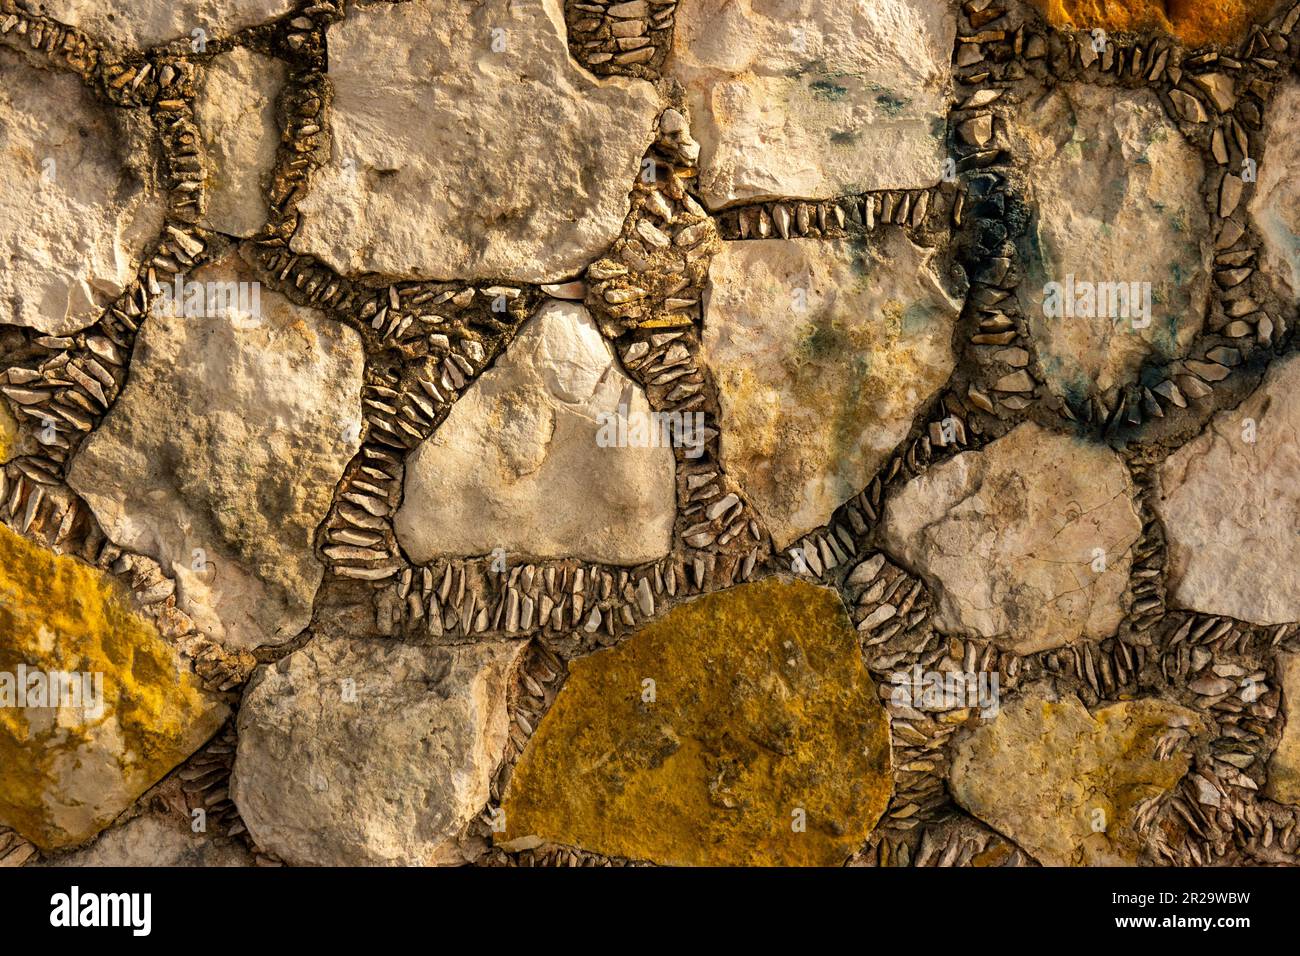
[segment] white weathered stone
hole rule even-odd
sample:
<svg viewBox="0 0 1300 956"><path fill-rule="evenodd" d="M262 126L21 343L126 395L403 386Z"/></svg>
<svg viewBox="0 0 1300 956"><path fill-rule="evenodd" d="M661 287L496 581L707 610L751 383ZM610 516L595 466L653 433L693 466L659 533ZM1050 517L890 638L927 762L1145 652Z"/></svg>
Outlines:
<svg viewBox="0 0 1300 956"><path fill-rule="evenodd" d="M207 209L203 224L209 229L238 237L252 237L267 222L269 209L267 195L280 139L275 110L276 100L287 76L287 68L283 62L240 47L215 59L201 75L197 91L195 113L213 171L208 180Z"/></svg>
<svg viewBox="0 0 1300 956"><path fill-rule="evenodd" d="M1107 447L1047 431L1028 422L979 451L967 452L933 467L887 498L881 530L886 550L920 573L937 593L936 626L946 633L971 633L1024 655L1087 640L1098 640L1114 635L1126 611L1123 604L1131 563L1131 548L1143 530L1134 504L1135 490L1122 460Z"/></svg>
<svg viewBox="0 0 1300 956"><path fill-rule="evenodd" d="M852 241L760 240L726 242L711 264L702 352L721 394L721 456L730 475L741 483L780 548L825 523L840 504L861 491L908 433L918 409L945 384L955 364L951 343L959 306L938 280L932 251L923 250L895 231L868 247Z"/></svg>
<svg viewBox="0 0 1300 956"><path fill-rule="evenodd" d="M482 812L489 797L490 780L504 754L508 736L507 688L526 642L487 642L457 647L417 647L382 641L318 639L254 675L240 709L237 753L230 793L256 843L296 865L449 865L466 860L458 840L469 819Z"/></svg>
<svg viewBox="0 0 1300 956"><path fill-rule="evenodd" d="M363 355L359 335L315 311L295 306L281 295L251 284L243 287L260 297L260 319L244 310L215 303L193 315L151 314L136 343L128 385L98 430L86 442L72 463L68 481L87 501L109 537L120 546L155 557L176 577L178 604L209 634L228 647L247 649L291 639L306 626L323 570L313 553L313 537L328 508L346 464L359 448ZM251 283L252 275L234 253L188 277L191 282Z"/></svg>
<svg viewBox="0 0 1300 956"><path fill-rule="evenodd" d="M1091 714L1074 695L1058 698L1044 687L1034 687L1004 707L992 721L955 738L949 786L957 804L1011 839L1045 866L1134 866L1143 860L1144 847L1134 823L1144 801L1165 795L1186 774L1189 764L1188 748L1176 746L1166 759L1158 759L1157 750L1168 733L1186 737L1200 729L1196 713L1163 700L1137 700L1111 704Z"/></svg>
<svg viewBox="0 0 1300 956"><path fill-rule="evenodd" d="M125 5L117 0L40 0L45 14L62 23L80 28L92 36L120 46L135 48L152 46L180 38L192 44L230 35L241 30L273 20L294 10L296 0L132 0Z"/></svg>
<svg viewBox="0 0 1300 956"><path fill-rule="evenodd" d="M312 189L300 207L304 219L294 249L317 255L341 272L378 271L433 278L495 278L529 282L556 282L573 276L616 240L629 209L629 193L654 133L659 100L648 82L624 78L598 80L577 65L568 52L560 0L487 0L479 4L416 2L355 7L329 31L333 145L328 163L312 176Z"/></svg>
<svg viewBox="0 0 1300 956"><path fill-rule="evenodd" d="M1165 361L1182 355L1203 327L1211 280L1210 222L1201 194L1204 163L1166 116L1154 92L1064 83L1018 112L1010 131L1014 154L1025 157L1035 212L1025 250L1025 277L1018 290L1046 380L1056 394L1076 400L1131 382L1144 361ZM1076 290L1107 284L1149 283L1151 316L1113 309L1108 291L1091 314L1086 305L1073 316L1052 317L1047 310L1049 282L1065 285L1073 276Z"/></svg>
<svg viewBox="0 0 1300 956"><path fill-rule="evenodd" d="M71 867L238 867L255 865L252 855L237 842L193 831L189 818L150 811L103 832L95 841L83 848L43 859L40 866Z"/></svg>
<svg viewBox="0 0 1300 956"><path fill-rule="evenodd" d="M1300 621L1300 424L1300 357L1291 356L1271 368L1259 389L1237 408L1218 413L1203 433L1169 457L1159 470L1161 494L1155 506L1164 523L1169 543L1170 599L1174 606L1266 625Z"/></svg>
<svg viewBox="0 0 1300 956"><path fill-rule="evenodd" d="M0 270L0 323L21 325L59 336L90 326L134 277L147 243L161 232L164 205L155 179L144 116L138 111L113 109L98 104L76 76L39 70L7 48L0 48L0 230L4 268Z"/></svg>
<svg viewBox="0 0 1300 956"><path fill-rule="evenodd" d="M699 185L704 202L714 209L733 202L786 196L820 199L847 193L888 188L917 188L935 185L943 175L945 133L956 22L951 6L926 0L732 0L684 0L677 9L674 39L664 72L685 86L693 133L702 146Z"/></svg>
<svg viewBox="0 0 1300 956"><path fill-rule="evenodd" d="M1300 166L1296 163L1300 150L1300 82L1293 78L1280 87L1269 107L1266 118L1263 160L1258 164L1256 190L1250 206L1250 213L1264 240L1263 264L1281 293L1293 300L1300 300Z"/></svg>
<svg viewBox="0 0 1300 956"><path fill-rule="evenodd" d="M444 556L488 554L498 548L539 558L573 557L619 564L635 564L660 558L670 549L675 510L674 460L671 448L610 445L606 438L617 440L614 422L624 405L627 424L646 422L650 409L643 391L621 371L611 349L582 305L552 300L525 324L505 354L464 393L435 433L414 451L407 462L404 500L395 518L396 534L407 554L419 564Z"/></svg>

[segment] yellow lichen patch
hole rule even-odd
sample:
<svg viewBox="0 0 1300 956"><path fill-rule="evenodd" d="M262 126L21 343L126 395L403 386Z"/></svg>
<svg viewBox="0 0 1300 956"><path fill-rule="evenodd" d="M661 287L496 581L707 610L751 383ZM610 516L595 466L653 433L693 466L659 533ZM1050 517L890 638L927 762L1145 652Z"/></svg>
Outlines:
<svg viewBox="0 0 1300 956"><path fill-rule="evenodd" d="M1249 24L1261 19L1279 5L1276 0L1146 0L1032 0L1054 25L1089 30L1097 28L1119 32L1164 31L1193 46L1209 43L1229 43L1241 38Z"/></svg>
<svg viewBox="0 0 1300 956"><path fill-rule="evenodd" d="M122 586L105 574L72 557L54 555L0 526L0 821L43 849L72 846L93 836L218 729L228 714L225 706L203 692L193 674L147 620L135 613ZM49 693L51 675L70 675L74 682L59 695Z"/></svg>
<svg viewBox="0 0 1300 956"><path fill-rule="evenodd" d="M507 845L522 845L540 839L612 855L678 865L837 865L862 845L886 807L892 787L888 720L861 657L855 634L836 592L807 583L773 579L701 597L677 608L617 646L574 662L566 683L516 766L504 803Z"/></svg>
<svg viewBox="0 0 1300 956"><path fill-rule="evenodd" d="M8 461L17 441L17 425L5 404L0 401L0 462Z"/></svg>

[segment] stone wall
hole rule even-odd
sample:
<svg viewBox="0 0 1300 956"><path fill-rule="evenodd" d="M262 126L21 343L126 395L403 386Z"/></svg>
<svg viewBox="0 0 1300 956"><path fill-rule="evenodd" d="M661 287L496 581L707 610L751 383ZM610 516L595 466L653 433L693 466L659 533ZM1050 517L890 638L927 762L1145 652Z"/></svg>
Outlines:
<svg viewBox="0 0 1300 956"><path fill-rule="evenodd" d="M404 0L0 0L0 224L9 254L0 290L0 865L1290 865L1300 862L1300 359L1297 355L1300 5L1284 2L1098 4L1071 0ZM84 700L47 692L57 675L87 676Z"/></svg>

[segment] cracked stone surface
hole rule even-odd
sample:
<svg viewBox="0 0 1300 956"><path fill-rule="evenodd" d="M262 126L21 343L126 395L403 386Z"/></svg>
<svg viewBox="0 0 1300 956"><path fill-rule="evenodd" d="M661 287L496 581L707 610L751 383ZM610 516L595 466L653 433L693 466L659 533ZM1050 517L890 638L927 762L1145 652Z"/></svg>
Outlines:
<svg viewBox="0 0 1300 956"><path fill-rule="evenodd" d="M1130 550L1143 529L1133 502L1136 493L1122 460L1109 449L1046 431L1028 422L978 452L965 452L923 474L887 500L882 530L883 546L934 585L938 595L937 626L949 633L972 633L1023 654L1112 636L1124 616L1123 598L1131 564Z"/></svg>
<svg viewBox="0 0 1300 956"><path fill-rule="evenodd" d="M1265 142L1264 161L1258 166L1258 186L1250 208L1252 219L1264 238L1264 256L1269 272L1284 294L1293 302L1300 301L1300 187L1296 157L1300 149L1300 82L1293 79L1283 85L1269 109L1269 127Z"/></svg>
<svg viewBox="0 0 1300 956"><path fill-rule="evenodd" d="M877 0L871 3L841 3L834 0L682 0L666 73L685 87L695 135L701 146L700 195L715 210L733 202L781 196L819 198L873 189L925 187L938 182L944 169L943 128L956 23L950 9L926 0Z"/></svg>
<svg viewBox="0 0 1300 956"><path fill-rule="evenodd" d="M447 554L489 554L499 547L509 553L543 557L570 555L618 564L635 564L660 557L670 550L675 508L674 461L670 447L601 447L606 417L623 414L629 423L648 420L650 409L642 389L624 374L586 309L577 303L549 302L528 322L503 356L464 393L436 434L418 447L409 459L403 502L394 523L403 548L419 563Z"/></svg>
<svg viewBox="0 0 1300 956"><path fill-rule="evenodd" d="M1074 696L1053 699L1038 693L1027 693L1003 707L996 719L956 739L950 776L952 792L959 805L1017 842L1045 866L1133 866L1139 864L1141 844L1132 827L1142 802L1166 794L1188 772L1189 756L1181 750L1161 761L1156 750L1165 733L1193 732L1199 727L1196 712L1159 700L1138 700L1112 704L1090 713Z"/></svg>
<svg viewBox="0 0 1300 956"><path fill-rule="evenodd" d="M1036 210L1027 242L1025 276L1019 293L1046 381L1055 393L1075 400L1131 382L1144 361L1160 362L1182 355L1203 327L1210 286L1209 218L1199 193L1205 167L1199 155L1185 142L1151 91L1119 91L1078 84L1062 84L1026 109L1010 131L1017 152L1025 156ZM1098 289L1097 306L1091 307L1079 296L1088 289L1115 283L1150 284L1151 312L1143 315ZM1045 291L1050 283L1065 284L1074 278L1075 314L1053 315Z"/></svg>
<svg viewBox="0 0 1300 956"><path fill-rule="evenodd" d="M652 137L660 103L649 83L618 78L597 81L569 58L560 0L504 0L452 5L417 0L411 4L363 6L329 32L334 133L330 162L314 176L294 248L320 256L340 272L383 271L437 278L498 278L510 281L555 282L573 276L616 239L629 208L628 192Z"/></svg>
<svg viewBox="0 0 1300 956"><path fill-rule="evenodd" d="M826 522L839 505L862 489L905 436L919 408L945 383L953 369L952 334L959 307L939 279L934 253L894 234L879 245L846 241L766 240L725 243L711 264L703 338L703 357L714 373L722 404L722 459L763 516L779 548Z"/></svg>
<svg viewBox="0 0 1300 956"><path fill-rule="evenodd" d="M131 379L112 411L75 458L68 481L83 496L114 542L159 560L176 579L178 603L208 633L232 649L286 642L305 628L323 571L313 552L313 536L327 510L346 463L359 448L362 354L358 334L313 312L293 305L276 292L260 291L260 316L213 298L202 315L151 315L137 343ZM188 281L199 283L248 283L252 276L233 252L220 261L197 270Z"/></svg>
<svg viewBox="0 0 1300 956"><path fill-rule="evenodd" d="M266 196L279 142L275 105L288 71L282 62L240 47L215 59L201 82L196 108L196 118L217 174L210 179L207 212L204 222L207 228L233 236L248 237L257 233L270 217Z"/></svg>
<svg viewBox="0 0 1300 956"><path fill-rule="evenodd" d="M1300 500L1295 479L1300 472L1300 360L1293 356L1273 366L1258 390L1238 407L1217 414L1204 433L1175 452L1159 469L1161 493L1155 505L1170 538L1171 599L1178 606L1262 624L1280 624L1300 621L1300 590L1296 589L1300 562Z"/></svg>
<svg viewBox="0 0 1300 956"><path fill-rule="evenodd" d="M124 47L147 47L175 40L191 42L227 36L285 15L295 8L294 0L131 0L128 12L111 0L40 0L35 5L47 15L62 23L77 27L98 38ZM194 30L202 30L203 34L196 36Z"/></svg>
<svg viewBox="0 0 1300 956"><path fill-rule="evenodd" d="M619 646L575 662L571 675L514 773L505 801L506 842L526 844L542 838L630 858L679 865L836 865L842 863L882 814L891 792L887 718L861 659L853 631L836 592L805 583L770 580L706 596L673 610ZM791 827L794 810L804 810L806 831ZM653 700L647 700L645 678L651 679Z"/></svg>
<svg viewBox="0 0 1300 956"><path fill-rule="evenodd" d="M64 335L90 325L134 276L147 242L161 231L163 207L154 179L151 150L145 146L142 115L99 105L77 77L38 69L7 48L0 48L0 236L3 242L5 268L0 271L0 321L34 328L48 334Z"/></svg>
<svg viewBox="0 0 1300 956"><path fill-rule="evenodd" d="M255 676L239 713L239 748L231 784L233 800L257 842L292 864L332 866L449 864L464 860L457 840L462 828L486 803L490 778L503 755L507 736L506 687L525 642L489 642L449 648L403 646L379 641L337 641L319 638Z"/></svg>

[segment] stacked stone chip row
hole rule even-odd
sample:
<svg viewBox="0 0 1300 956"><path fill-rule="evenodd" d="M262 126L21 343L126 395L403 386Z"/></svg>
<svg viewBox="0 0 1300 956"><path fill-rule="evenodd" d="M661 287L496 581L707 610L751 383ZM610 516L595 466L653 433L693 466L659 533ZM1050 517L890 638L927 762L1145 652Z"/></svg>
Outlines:
<svg viewBox="0 0 1300 956"><path fill-rule="evenodd" d="M598 75L623 75L654 79L658 76L671 44L677 0L565 0L565 15L569 30L569 44L575 58L585 67Z"/></svg>

